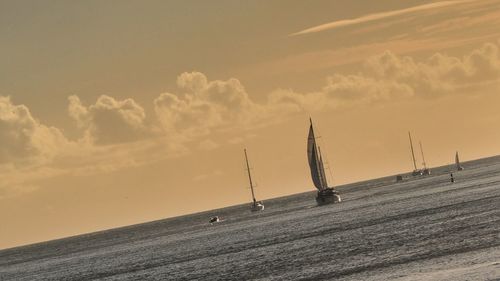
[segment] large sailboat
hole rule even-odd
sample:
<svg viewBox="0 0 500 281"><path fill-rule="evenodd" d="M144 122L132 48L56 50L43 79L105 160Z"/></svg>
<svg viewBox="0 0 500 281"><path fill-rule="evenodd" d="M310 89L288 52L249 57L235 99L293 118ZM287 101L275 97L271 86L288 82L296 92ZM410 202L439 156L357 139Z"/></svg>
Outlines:
<svg viewBox="0 0 500 281"><path fill-rule="evenodd" d="M460 163L458 151L456 151L455 160L456 168L459 172L460 171L464 169L463 166L462 167Z"/></svg>
<svg viewBox="0 0 500 281"><path fill-rule="evenodd" d="M257 201L255 197L253 181L252 180L249 163L248 161L247 152L245 148L244 150L245 158L248 175L250 185L251 193L253 201L251 206L251 210L252 212L265 210L264 209L264 205L262 201Z"/></svg>
<svg viewBox="0 0 500 281"><path fill-rule="evenodd" d="M310 125L307 146L307 152L309 165L314 186L318 189L316 199L318 205L341 202L341 198L337 191L332 187L328 187L323 161L320 149L316 142L312 121L310 118Z"/></svg>

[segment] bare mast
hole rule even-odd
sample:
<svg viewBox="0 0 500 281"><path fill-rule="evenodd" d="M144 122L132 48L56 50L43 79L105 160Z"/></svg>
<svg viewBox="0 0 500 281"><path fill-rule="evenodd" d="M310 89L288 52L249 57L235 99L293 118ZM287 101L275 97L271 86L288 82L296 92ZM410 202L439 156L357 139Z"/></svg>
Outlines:
<svg viewBox="0 0 500 281"><path fill-rule="evenodd" d="M420 141L419 142L420 149L421 151L422 158L423 164L422 162L424 169L427 169L426 164L426 162L424 156L422 145Z"/></svg>
<svg viewBox="0 0 500 281"><path fill-rule="evenodd" d="M410 144L412 156L414 166L414 170L417 170L416 162L414 152L411 136L410 132L408 132Z"/></svg>
<svg viewBox="0 0 500 281"><path fill-rule="evenodd" d="M249 164L247 154L246 148L245 147L244 151L246 163L248 175L251 190L254 206L256 203L256 201L254 193L253 184L251 176Z"/></svg>

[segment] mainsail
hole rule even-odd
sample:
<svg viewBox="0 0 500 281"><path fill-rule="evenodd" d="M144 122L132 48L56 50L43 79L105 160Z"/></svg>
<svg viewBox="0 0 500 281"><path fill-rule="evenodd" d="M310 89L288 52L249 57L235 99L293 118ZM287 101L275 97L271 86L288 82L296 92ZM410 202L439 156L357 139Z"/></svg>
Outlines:
<svg viewBox="0 0 500 281"><path fill-rule="evenodd" d="M312 119L311 122L309 131L307 148L308 158L311 174L312 179L315 186L318 190L322 190L328 187L325 175L324 167L320 151L318 146L317 146L312 123Z"/></svg>

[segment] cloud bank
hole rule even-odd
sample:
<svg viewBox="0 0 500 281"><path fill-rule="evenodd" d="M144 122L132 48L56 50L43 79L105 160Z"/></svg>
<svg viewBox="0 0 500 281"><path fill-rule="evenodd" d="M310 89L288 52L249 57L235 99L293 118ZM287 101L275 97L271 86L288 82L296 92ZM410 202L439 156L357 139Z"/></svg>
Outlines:
<svg viewBox="0 0 500 281"><path fill-rule="evenodd" d="M371 105L411 99L434 99L449 95L479 94L482 89L497 89L500 82L500 57L498 42L485 44L462 57L453 57L439 52L423 60L417 60L408 56L399 56L389 51L368 58L357 73L335 73L326 78L326 82L315 91L299 92L289 89L278 89L268 94L264 102L256 102L238 79L210 80L201 72L186 72L177 77L177 90L173 93L163 93L151 101L153 112L148 115L144 107L131 98L121 100L105 95L99 97L93 104L84 105L78 96L69 96L68 101L68 114L80 130L80 139L69 140L60 129L43 124L32 116L27 106L14 104L9 97L0 97L0 175L4 179L0 184L0 190L15 186L25 186L33 191L35 181L63 174L86 175L111 172L128 167L138 166L171 157L178 157L187 153L189 149L210 150L219 148L217 133L224 133L228 143L238 143L254 129L286 120L294 115L346 108L360 108Z"/></svg>

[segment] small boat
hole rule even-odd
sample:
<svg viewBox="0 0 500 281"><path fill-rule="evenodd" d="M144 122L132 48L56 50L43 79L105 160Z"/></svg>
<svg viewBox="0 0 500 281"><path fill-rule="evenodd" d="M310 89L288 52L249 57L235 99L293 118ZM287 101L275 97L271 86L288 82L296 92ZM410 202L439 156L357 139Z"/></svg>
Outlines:
<svg viewBox="0 0 500 281"><path fill-rule="evenodd" d="M430 175L431 173L430 169L427 168L425 159L422 146L422 144L419 140L420 151L421 149L422 161L423 161L422 164L424 168L422 171L422 174L425 175Z"/></svg>
<svg viewBox="0 0 500 281"><path fill-rule="evenodd" d="M307 151L308 159L311 175L313 182L314 186L318 189L316 197L316 201L318 205L321 205L341 202L341 198L338 192L333 187L329 187L327 181L320 149L316 142L312 121L310 118L310 124L307 147Z"/></svg>
<svg viewBox="0 0 500 281"><path fill-rule="evenodd" d="M263 211L264 209L264 205L262 201L257 201L255 197L253 181L252 180L249 163L248 161L247 152L245 148L244 150L245 158L248 175L250 185L251 193L253 201L251 207L251 211L254 212L259 211Z"/></svg>
<svg viewBox="0 0 500 281"><path fill-rule="evenodd" d="M216 223L221 221L219 217L217 216L213 216L215 217L211 217L209 221L210 224Z"/></svg>
<svg viewBox="0 0 500 281"><path fill-rule="evenodd" d="M457 171L459 171L464 170L463 165L462 167L460 163L458 151L456 151L455 160L456 167Z"/></svg>
<svg viewBox="0 0 500 281"><path fill-rule="evenodd" d="M422 170L417 168L416 161L414 153L413 145L411 136L410 132L408 132L410 145L412 157L414 169L412 173L412 176L419 176L423 175L423 171Z"/></svg>

